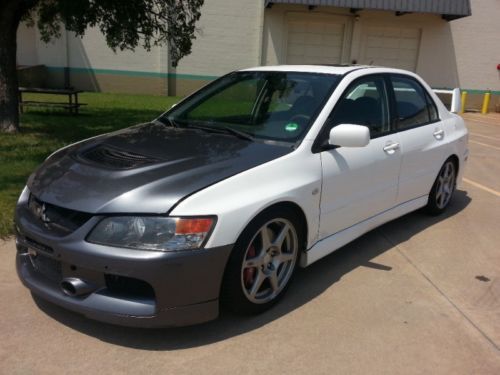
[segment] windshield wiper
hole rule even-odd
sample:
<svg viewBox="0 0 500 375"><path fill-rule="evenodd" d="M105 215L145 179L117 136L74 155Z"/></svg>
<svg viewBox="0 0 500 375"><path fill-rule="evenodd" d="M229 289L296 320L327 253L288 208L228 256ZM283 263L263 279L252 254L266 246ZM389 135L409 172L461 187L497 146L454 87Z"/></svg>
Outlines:
<svg viewBox="0 0 500 375"><path fill-rule="evenodd" d="M201 130L214 133L225 133L225 131L220 128L211 127L198 125L194 125L190 123L185 125L186 128L198 129Z"/></svg>
<svg viewBox="0 0 500 375"><path fill-rule="evenodd" d="M254 137L249 134L249 133L231 128L229 127L224 127L222 128L217 128L219 129L223 129L228 133L230 133L242 139L248 140L253 142L255 141Z"/></svg>
<svg viewBox="0 0 500 375"><path fill-rule="evenodd" d="M173 118L169 117L162 117L162 119L166 119L171 126L175 128L179 128L180 127L179 125Z"/></svg>
<svg viewBox="0 0 500 375"><path fill-rule="evenodd" d="M188 124L186 127L191 128L203 130L208 132L212 132L222 134L222 133L229 134L233 135L241 139L244 139L250 141L255 141L254 137L253 137L248 133L227 127L212 127L197 125Z"/></svg>

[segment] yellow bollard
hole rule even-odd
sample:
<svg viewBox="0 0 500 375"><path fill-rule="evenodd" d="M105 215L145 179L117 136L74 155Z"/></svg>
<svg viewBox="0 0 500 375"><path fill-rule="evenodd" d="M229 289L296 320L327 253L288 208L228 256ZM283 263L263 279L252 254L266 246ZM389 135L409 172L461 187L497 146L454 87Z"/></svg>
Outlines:
<svg viewBox="0 0 500 375"><path fill-rule="evenodd" d="M488 112L489 105L491 96L491 94L490 92L486 92L484 95L482 108L481 113L483 114L487 114Z"/></svg>
<svg viewBox="0 0 500 375"><path fill-rule="evenodd" d="M462 91L461 98L461 108L460 113L464 113L465 112L465 108L467 97L467 91Z"/></svg>

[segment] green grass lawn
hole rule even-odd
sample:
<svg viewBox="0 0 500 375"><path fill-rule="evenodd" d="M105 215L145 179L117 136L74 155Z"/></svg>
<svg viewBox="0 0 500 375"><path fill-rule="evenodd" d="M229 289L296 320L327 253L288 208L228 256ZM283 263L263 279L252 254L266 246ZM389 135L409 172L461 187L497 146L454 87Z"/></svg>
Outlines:
<svg viewBox="0 0 500 375"><path fill-rule="evenodd" d="M21 118L21 133L13 135L0 133L0 239L12 234L14 209L17 198L31 172L51 153L57 149L76 141L153 119L163 112L180 99L171 97L92 93L84 93L79 96L80 102L89 104L81 109L81 114L77 116L70 116L65 110L33 109L28 108ZM47 95L40 96L24 94L25 100L48 100L61 101L61 97L51 98Z"/></svg>

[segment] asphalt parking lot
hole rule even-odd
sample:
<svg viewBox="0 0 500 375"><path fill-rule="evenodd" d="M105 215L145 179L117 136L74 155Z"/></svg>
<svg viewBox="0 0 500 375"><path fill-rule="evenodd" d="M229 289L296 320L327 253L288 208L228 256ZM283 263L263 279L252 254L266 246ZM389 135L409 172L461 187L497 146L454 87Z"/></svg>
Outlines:
<svg viewBox="0 0 500 375"><path fill-rule="evenodd" d="M0 374L77 373L171 373L175 374L224 373L290 373L331 374L338 373L423 374L500 374L500 115L466 114L470 135L470 158L463 181L447 214L435 219L418 211L378 228L309 268L300 271L285 299L271 311L257 317L247 318L224 315L214 322L194 327L158 330L145 330L116 327L94 322L34 298L16 277L14 266L15 247L12 240L0 243L0 253L3 258L0 269Z"/></svg>

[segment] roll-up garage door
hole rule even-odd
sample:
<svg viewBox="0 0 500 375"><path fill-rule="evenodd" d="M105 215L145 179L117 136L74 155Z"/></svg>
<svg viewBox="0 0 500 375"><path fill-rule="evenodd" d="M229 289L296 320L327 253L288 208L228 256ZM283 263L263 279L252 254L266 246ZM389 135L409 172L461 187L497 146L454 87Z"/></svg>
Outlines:
<svg viewBox="0 0 500 375"><path fill-rule="evenodd" d="M394 27L378 27L368 27L363 31L362 54L360 63L398 68L414 71L416 70L418 57L421 34L421 30L416 28Z"/></svg>
<svg viewBox="0 0 500 375"><path fill-rule="evenodd" d="M338 21L337 18L330 20L304 17L303 19L298 18L290 19L288 23L288 32L286 62L289 64L338 64L342 62L343 58L346 28L346 23L342 21Z"/></svg>

